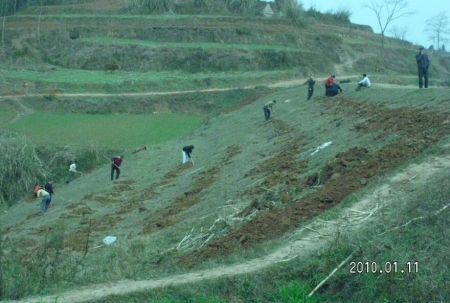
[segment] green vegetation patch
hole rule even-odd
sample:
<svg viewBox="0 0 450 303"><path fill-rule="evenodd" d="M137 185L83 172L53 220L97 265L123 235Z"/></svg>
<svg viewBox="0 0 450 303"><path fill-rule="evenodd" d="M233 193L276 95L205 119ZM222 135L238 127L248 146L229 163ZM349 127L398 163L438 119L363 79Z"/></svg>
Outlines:
<svg viewBox="0 0 450 303"><path fill-rule="evenodd" d="M1 106L3 107L0 107L0 125L3 125L11 121L17 115L15 111L13 109L5 107Z"/></svg>
<svg viewBox="0 0 450 303"><path fill-rule="evenodd" d="M200 116L175 114L157 114L143 115L121 114L114 115L64 114L37 113L22 118L14 122L8 126L9 129L23 134L31 138L34 143L39 144L55 146L63 146L67 145L83 147L88 146L90 142L98 142L99 148L112 149L123 149L132 148L145 144L158 144L185 134L199 126L202 120Z"/></svg>
<svg viewBox="0 0 450 303"><path fill-rule="evenodd" d="M161 47L174 48L190 48L213 49L226 49L230 48L235 49L264 50L281 50L295 52L301 52L302 50L293 47L289 47L278 45L271 45L249 44L235 44L213 43L172 43L164 42L164 43L149 41L133 39L121 39L105 37L94 37L90 38L81 38L76 40L80 42L99 43L103 43L121 45L135 45L151 47L156 47L163 48Z"/></svg>
<svg viewBox="0 0 450 303"><path fill-rule="evenodd" d="M275 79L290 78L294 72L283 70L272 71L224 72L212 72L190 73L183 71L171 71L149 72L127 71L121 70L117 71L113 74L100 70L95 70L69 69L59 68L58 70L49 72L40 72L36 70L28 70L10 71L7 75L3 75L3 79L10 82L31 81L35 84L36 90L49 91L58 91L82 93L86 92L93 93L117 93L158 91L174 91L195 90L230 87L234 86L239 87L247 85L256 85L271 82Z"/></svg>

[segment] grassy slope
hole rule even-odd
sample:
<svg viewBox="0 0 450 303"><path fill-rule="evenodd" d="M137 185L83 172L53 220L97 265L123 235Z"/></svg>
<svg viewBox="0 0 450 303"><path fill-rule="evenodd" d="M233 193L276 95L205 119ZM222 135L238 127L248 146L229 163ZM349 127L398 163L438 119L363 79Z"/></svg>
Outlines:
<svg viewBox="0 0 450 303"><path fill-rule="evenodd" d="M307 102L303 96L306 92L304 87L282 90L249 105L236 112L228 113L213 119L207 124L187 137L154 147L147 151L125 158L123 182L109 184L107 166L78 180L69 186L57 186L61 199L55 198L54 206L46 216L45 224L34 217L36 210L35 204L20 204L10 210L7 217L3 216L5 225L18 224L13 230L17 239L31 231L36 241L41 241L46 231L55 237L63 237L67 244L82 252L88 222L92 222L91 246L97 246L104 235L115 235L128 241L120 241L117 246L107 250L92 250L83 263L83 274L71 282L77 285L126 278L148 278L148 271L153 278L187 270L178 266L174 255L160 254L176 245L192 229L209 228L218 215L227 216L230 211L225 206L241 209L247 206L251 201L239 192L250 186L261 177L245 178L244 173L268 160L279 151L290 136L306 136L297 154L313 149L324 142L332 140L334 144L311 159L305 174L318 170L338 153L354 146L359 146L374 150L394 140L390 137L374 142L371 135L356 135L353 129L356 117L341 115L322 114L333 100L316 96L317 102ZM188 192L197 178L217 175L210 187L202 192L201 201L181 213L180 221L172 226L166 222L164 226L149 233L144 231L147 224L159 220L156 214L164 211L181 192ZM342 85L348 98L363 98L371 104L377 100L398 100L396 106L408 99L407 106L423 108L422 98L437 100L432 104L439 108L446 99L440 88L421 92L420 97L410 97L412 90L389 89L380 87L358 93L352 92L352 85ZM281 237L222 259L209 261L199 267L211 267L224 262L229 263L262 255L289 241L287 237ZM175 170L180 157L179 147L187 143L193 144L197 147L193 155L197 165L184 171L176 178L164 183L166 173ZM278 100L275 117L294 128L288 133L283 132L286 126L263 122L261 103L274 98ZM240 151L232 160L221 162L229 146ZM309 190L299 187L292 197L305 195ZM101 276L97 274L99 263L104 265ZM54 285L47 290L59 289L62 285ZM236 136L234 130L248 130ZM139 206L147 210L141 213L136 211ZM339 132L332 131L339 122ZM283 190L293 189L280 184ZM220 171L210 170L215 167L220 167ZM108 268L107 263L116 265ZM144 243L153 243L150 247Z"/></svg>

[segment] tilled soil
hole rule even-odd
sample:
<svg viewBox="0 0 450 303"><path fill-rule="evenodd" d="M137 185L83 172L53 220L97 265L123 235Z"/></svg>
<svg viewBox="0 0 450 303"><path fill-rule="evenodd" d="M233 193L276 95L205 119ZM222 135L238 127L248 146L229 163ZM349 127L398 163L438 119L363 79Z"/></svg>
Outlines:
<svg viewBox="0 0 450 303"><path fill-rule="evenodd" d="M339 203L350 194L363 187L374 178L394 169L409 159L413 158L444 136L450 134L450 126L446 121L448 113L430 112L418 109L406 108L391 109L383 105L370 104L346 98L340 98L331 102L323 100L323 111L331 115L352 115L365 122L355 124L354 128L358 133L373 134L373 140L379 140L388 135L396 135L398 139L376 150L371 151L361 147L354 147L338 154L323 167L320 178L316 174L304 179L298 177L306 166L306 160L295 160L303 137L291 138L279 153L252 170L245 176L249 177L255 173L264 174L264 180L259 188L246 191L241 194L254 196L253 202L243 214L251 213L251 208L260 210L258 216L239 227L235 227L228 235L208 243L205 247L179 257L179 264L189 267L208 259L223 257L238 250L253 247L262 242L279 237L298 226L300 222L308 220ZM276 195L275 199L284 202L289 201L272 188L278 184L296 185L300 187L318 185L320 181L316 191L305 198L287 203L280 203L275 206L266 199L260 197L263 191L271 191L272 196Z"/></svg>

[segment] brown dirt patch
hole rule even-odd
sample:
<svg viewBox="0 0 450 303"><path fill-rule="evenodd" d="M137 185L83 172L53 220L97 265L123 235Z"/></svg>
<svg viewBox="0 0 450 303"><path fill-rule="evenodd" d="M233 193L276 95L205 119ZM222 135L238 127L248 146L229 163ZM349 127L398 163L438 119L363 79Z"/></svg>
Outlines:
<svg viewBox="0 0 450 303"><path fill-rule="evenodd" d="M178 196L172 204L166 208L156 212L147 217L143 222L150 222L145 225L141 234L146 234L172 226L179 222L182 218L181 213L199 202L200 200L199 194L205 189L210 187L216 180L223 166L229 164L232 158L236 155L241 152L241 148L235 144L227 148L218 166L211 167L206 171L198 173L200 174L193 183L190 191L186 192L182 195Z"/></svg>
<svg viewBox="0 0 450 303"><path fill-rule="evenodd" d="M101 203L106 204L114 202L118 202L119 200L114 198L121 196L120 195L120 192L110 192L106 193L97 193L99 194L94 193L86 194L83 198L83 200L89 200L96 201Z"/></svg>
<svg viewBox="0 0 450 303"><path fill-rule="evenodd" d="M70 233L66 233L64 234L63 243L64 247L73 250L73 251L82 252L86 250L86 245L90 246L89 245L91 241L89 240L88 242L88 229L84 229L82 230L78 230L74 232ZM93 235L89 235L89 237L91 236Z"/></svg>
<svg viewBox="0 0 450 303"><path fill-rule="evenodd" d="M84 217L86 215L94 213L98 211L92 209L86 205L82 205L78 207L71 210L70 212L66 213L62 213L60 216L61 219L76 218L80 217Z"/></svg>

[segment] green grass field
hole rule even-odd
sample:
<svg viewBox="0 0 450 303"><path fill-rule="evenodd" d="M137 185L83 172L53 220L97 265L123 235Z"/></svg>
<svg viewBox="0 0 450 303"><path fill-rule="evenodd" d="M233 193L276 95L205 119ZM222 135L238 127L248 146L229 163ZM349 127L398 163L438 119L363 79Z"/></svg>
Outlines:
<svg viewBox="0 0 450 303"><path fill-rule="evenodd" d="M138 147L142 145L158 144L188 133L200 125L202 118L198 116L173 114L135 115L128 114L110 115L66 114L35 113L18 120L7 126L7 129L18 132L27 136L36 144L59 146L69 145L79 147L87 147L90 142L97 142L100 149L126 149Z"/></svg>

